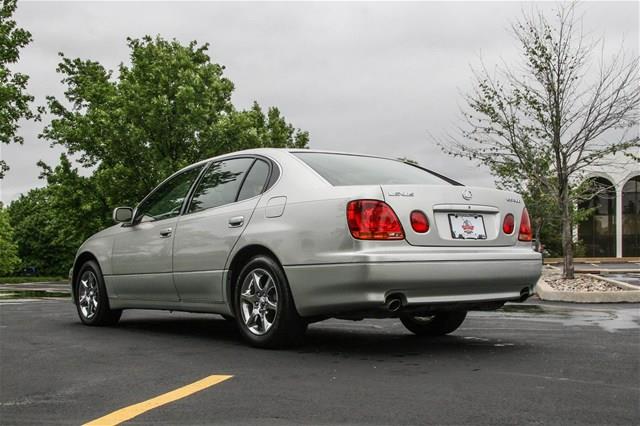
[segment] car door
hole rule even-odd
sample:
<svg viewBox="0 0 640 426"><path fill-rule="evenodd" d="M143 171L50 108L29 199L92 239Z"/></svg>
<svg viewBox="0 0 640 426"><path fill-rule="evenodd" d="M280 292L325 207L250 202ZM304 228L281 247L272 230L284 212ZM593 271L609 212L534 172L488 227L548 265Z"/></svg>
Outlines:
<svg viewBox="0 0 640 426"><path fill-rule="evenodd" d="M113 275L110 279L115 296L121 299L143 301L177 301L178 299L172 275L172 261L173 243L178 217L191 187L204 166L195 166L172 176L160 185L140 203L136 211L131 225L127 225L114 239L112 262Z"/></svg>
<svg viewBox="0 0 640 426"><path fill-rule="evenodd" d="M223 301L223 270L229 254L250 219L262 193L266 186L272 166L264 160L251 158L234 158L227 160L214 162L204 173L194 192L184 215L180 217L174 244L174 280L180 299L185 302L202 303L214 303Z"/></svg>

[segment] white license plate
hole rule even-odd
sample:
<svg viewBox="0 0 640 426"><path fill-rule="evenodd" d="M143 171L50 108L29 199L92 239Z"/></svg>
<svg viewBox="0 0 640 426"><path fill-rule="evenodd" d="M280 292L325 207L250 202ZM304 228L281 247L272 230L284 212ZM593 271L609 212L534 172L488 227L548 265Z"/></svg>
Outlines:
<svg viewBox="0 0 640 426"><path fill-rule="evenodd" d="M449 218L451 234L454 239L471 239L482 240L487 238L483 219L483 215L455 214L449 214Z"/></svg>

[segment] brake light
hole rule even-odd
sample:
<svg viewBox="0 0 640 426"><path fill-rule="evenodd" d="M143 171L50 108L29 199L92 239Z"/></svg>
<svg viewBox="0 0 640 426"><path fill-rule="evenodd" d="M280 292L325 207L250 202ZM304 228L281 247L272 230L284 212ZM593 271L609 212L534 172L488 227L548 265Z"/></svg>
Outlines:
<svg viewBox="0 0 640 426"><path fill-rule="evenodd" d="M520 223L519 234L518 239L521 241L532 241L532 230L530 220L527 209L524 207Z"/></svg>
<svg viewBox="0 0 640 426"><path fill-rule="evenodd" d="M347 221L352 236L357 239L368 240L399 240L404 239L404 232L398 218L393 210L389 205L382 201L376 200L355 200L348 203L347 208Z"/></svg>
<svg viewBox="0 0 640 426"><path fill-rule="evenodd" d="M508 235L512 234L514 230L515 226L515 223L513 214L508 213L505 217L503 223L503 232Z"/></svg>
<svg viewBox="0 0 640 426"><path fill-rule="evenodd" d="M425 213L418 210L416 210L411 212L410 216L410 220L413 230L418 233L424 233L428 232L429 228L429 224L428 219Z"/></svg>

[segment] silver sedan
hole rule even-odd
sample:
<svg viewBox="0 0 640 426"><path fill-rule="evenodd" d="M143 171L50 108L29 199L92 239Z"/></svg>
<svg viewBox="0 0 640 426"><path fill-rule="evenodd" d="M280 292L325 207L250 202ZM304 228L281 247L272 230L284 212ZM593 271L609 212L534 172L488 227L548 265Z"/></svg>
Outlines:
<svg viewBox="0 0 640 426"><path fill-rule="evenodd" d="M298 342L309 323L329 318L397 317L414 334L429 336L447 334L459 327L470 309L497 309L508 301L521 301L529 297L541 271L541 257L531 247L532 229L520 194L465 185L422 167L375 156L303 150L254 149L212 158L182 169L165 180L134 208L117 207L112 215L117 224L90 237L79 249L70 275L74 299L81 321L89 325L116 324L123 309L160 309L220 314L237 325L243 338L257 347L276 347Z"/></svg>

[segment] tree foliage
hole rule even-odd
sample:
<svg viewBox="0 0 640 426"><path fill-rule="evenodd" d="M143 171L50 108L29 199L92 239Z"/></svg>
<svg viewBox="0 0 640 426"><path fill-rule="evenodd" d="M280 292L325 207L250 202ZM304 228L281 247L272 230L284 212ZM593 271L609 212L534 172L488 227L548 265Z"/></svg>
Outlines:
<svg viewBox="0 0 640 426"><path fill-rule="evenodd" d="M463 111L464 120L460 130L462 138L454 137L440 144L451 155L466 157L488 166L499 179L524 182L526 191L530 191L530 200L542 202L540 215L557 210L561 224L565 277L573 279L573 231L577 201L593 195L594 189L582 184L584 172L590 167L603 164L609 156L619 152L631 153L631 148L639 146L640 141L637 130L640 99L638 56L630 57L622 50L610 60L596 55L599 42L589 41L584 37L575 14L575 4L559 6L552 21L538 11L526 15L511 27L521 47L522 63L499 66L493 74L484 67L475 73L475 89L466 98L467 107Z"/></svg>
<svg viewBox="0 0 640 426"><path fill-rule="evenodd" d="M60 164L53 169L40 162L43 171L41 176L48 184L42 188L33 189L10 204L8 210L11 223L15 231L15 239L18 243L19 253L23 268L34 267L39 273L65 275L72 263L76 250L88 236L109 223L104 201L96 190L91 178L80 176L66 156L61 155Z"/></svg>
<svg viewBox="0 0 640 426"><path fill-rule="evenodd" d="M116 73L91 60L62 56L57 70L61 75L66 90L63 98L47 97L47 110L54 118L43 130L41 137L68 150L55 168L40 162L46 187L32 190L12 203L8 210L23 267L36 267L41 274L66 274L78 248L87 237L111 224L111 211L115 206L135 205L162 180L177 170L196 161L241 149L261 147L308 147L308 133L295 128L285 120L277 108L271 107L265 111L256 103L248 110L238 110L231 103L234 84L223 75L224 67L212 61L207 53L208 45L198 45L196 41L186 44L148 36L141 39L127 39L131 51L130 63L120 65ZM71 165L71 155L86 171L81 173Z"/></svg>
<svg viewBox="0 0 640 426"><path fill-rule="evenodd" d="M31 42L32 38L29 32L17 26L16 22L12 18L17 6L16 0L0 0L0 143L23 143L23 138L17 134L19 120L37 118L36 114L30 109L30 104L34 98L26 92L29 76L11 71L10 66L14 64L19 60L20 50ZM3 176L8 169L7 163L0 159L0 180Z"/></svg>
<svg viewBox="0 0 640 426"><path fill-rule="evenodd" d="M20 259L17 254L18 248L15 242L13 228L9 221L9 215L6 208L0 202L0 275L8 275L14 272L20 264Z"/></svg>
<svg viewBox="0 0 640 426"><path fill-rule="evenodd" d="M63 57L58 69L66 88L65 99L47 98L49 110L55 117L43 132L42 137L68 149L69 154L77 154L81 165L95 168L95 180L99 192L104 195L108 206L135 204L164 178L184 166L205 158L249 147L306 147L309 134L295 129L285 121L277 108L270 108L265 116L257 102L249 111L237 111L230 101L234 84L223 75L224 67L210 61L207 43L200 46L194 41L185 46L178 42L148 37L127 40L131 50L130 65L120 64L117 77L96 61Z"/></svg>

